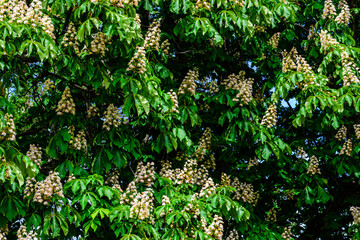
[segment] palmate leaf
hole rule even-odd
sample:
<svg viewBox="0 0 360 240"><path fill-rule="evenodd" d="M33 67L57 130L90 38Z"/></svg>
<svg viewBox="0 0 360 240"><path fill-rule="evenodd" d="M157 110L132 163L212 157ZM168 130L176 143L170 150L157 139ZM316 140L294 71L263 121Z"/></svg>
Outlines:
<svg viewBox="0 0 360 240"><path fill-rule="evenodd" d="M140 240L142 239L138 236L134 234L127 234L120 239L121 240Z"/></svg>
<svg viewBox="0 0 360 240"><path fill-rule="evenodd" d="M49 212L45 217L44 220L44 225L43 229L45 234L54 237L59 236L61 230L63 231L64 235L67 235L69 228L65 218L62 214L58 213Z"/></svg>

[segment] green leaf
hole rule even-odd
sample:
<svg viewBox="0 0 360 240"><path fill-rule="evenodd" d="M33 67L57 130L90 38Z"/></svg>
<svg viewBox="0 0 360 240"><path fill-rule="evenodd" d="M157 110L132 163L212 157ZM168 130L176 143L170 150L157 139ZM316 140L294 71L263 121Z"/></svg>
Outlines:
<svg viewBox="0 0 360 240"><path fill-rule="evenodd" d="M329 201L330 200L330 196L326 193L324 189L319 186L318 187L318 197L320 201L320 202L325 203Z"/></svg>
<svg viewBox="0 0 360 240"><path fill-rule="evenodd" d="M50 140L49 144L46 148L46 152L49 156L53 158L57 158L57 154L56 141L53 139L56 137L54 137Z"/></svg>
<svg viewBox="0 0 360 240"><path fill-rule="evenodd" d="M262 151L262 158L265 158L263 159L268 160L271 154L271 152L268 146L268 144L265 144Z"/></svg>
<svg viewBox="0 0 360 240"><path fill-rule="evenodd" d="M173 128L173 131L174 135L178 137L181 142L186 136L186 133L184 129L180 128Z"/></svg>
<svg viewBox="0 0 360 240"><path fill-rule="evenodd" d="M142 109L144 109L146 114L149 114L150 110L150 104L149 102L144 96L140 95L136 95L137 99L138 98L141 105ZM138 114L140 115L139 111L138 109ZM136 102L135 100L136 104L138 104L137 101Z"/></svg>
<svg viewBox="0 0 360 240"><path fill-rule="evenodd" d="M265 143L265 142L267 139L266 134L264 132L260 132L260 135L261 143Z"/></svg>
<svg viewBox="0 0 360 240"><path fill-rule="evenodd" d="M87 206L88 198L87 194L84 194L80 199L80 201L79 201L82 208L84 211L86 204Z"/></svg>
<svg viewBox="0 0 360 240"><path fill-rule="evenodd" d="M116 151L114 155L113 161L116 166L120 169L124 167L127 163L126 158L122 155L120 151Z"/></svg>
<svg viewBox="0 0 360 240"><path fill-rule="evenodd" d="M173 147L173 146L168 134L164 134L163 137L164 135L164 142L166 149L168 153L172 151Z"/></svg>
<svg viewBox="0 0 360 240"><path fill-rule="evenodd" d="M169 214L166 216L166 223L169 225L173 222L175 217L177 213L174 212Z"/></svg>
<svg viewBox="0 0 360 240"><path fill-rule="evenodd" d="M305 203L310 204L308 205L312 205L313 201L314 200L310 197L310 193L312 190L311 188L307 186L305 189Z"/></svg>
<svg viewBox="0 0 360 240"><path fill-rule="evenodd" d="M148 11L152 11L153 9L151 4L149 0L144 0L144 9Z"/></svg>
<svg viewBox="0 0 360 240"><path fill-rule="evenodd" d="M29 218L27 222L28 226L29 226L37 228L39 225L40 227L40 225L42 221L42 217L40 215L33 213L30 218Z"/></svg>
<svg viewBox="0 0 360 240"><path fill-rule="evenodd" d="M171 0L170 9L170 11L176 13L177 15L180 11L180 0Z"/></svg>

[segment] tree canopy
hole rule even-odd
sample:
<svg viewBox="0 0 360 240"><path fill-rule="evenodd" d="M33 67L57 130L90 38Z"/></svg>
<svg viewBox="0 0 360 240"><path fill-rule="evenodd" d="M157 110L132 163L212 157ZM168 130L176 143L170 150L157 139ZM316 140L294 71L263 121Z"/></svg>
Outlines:
<svg viewBox="0 0 360 240"><path fill-rule="evenodd" d="M360 33L358 0L314 0L42 0L0 0L0 239L173 239L222 239L226 240L241 239L360 239L360 158L360 120L359 49Z"/></svg>

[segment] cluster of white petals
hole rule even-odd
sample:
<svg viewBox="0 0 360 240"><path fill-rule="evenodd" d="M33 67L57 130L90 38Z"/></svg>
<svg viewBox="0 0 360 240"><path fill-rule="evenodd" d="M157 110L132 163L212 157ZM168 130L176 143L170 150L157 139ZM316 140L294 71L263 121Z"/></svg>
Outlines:
<svg viewBox="0 0 360 240"><path fill-rule="evenodd" d="M271 128L271 127L276 125L277 121L277 112L276 105L274 102L273 105L272 103L266 111L264 115L260 124L266 126L267 128Z"/></svg>
<svg viewBox="0 0 360 240"><path fill-rule="evenodd" d="M196 90L196 86L195 79L196 81L199 77L199 72L197 68L193 68L195 69L189 71L183 80L179 88L179 94L183 94L188 93L192 95L194 95Z"/></svg>
<svg viewBox="0 0 360 240"><path fill-rule="evenodd" d="M25 0L0 0L0 21L4 21L8 20L9 22L21 24L28 24L33 27L40 26L43 30L43 31L54 39L55 39L54 30L54 25L53 25L50 17L43 12L42 1L40 0L35 0L30 3L30 6L28 6Z"/></svg>
<svg viewBox="0 0 360 240"><path fill-rule="evenodd" d="M13 115L11 114L6 113L4 117L5 125L1 127L0 140L2 140L15 141L16 139L15 129L15 125L13 117Z"/></svg>
<svg viewBox="0 0 360 240"><path fill-rule="evenodd" d="M42 154L41 147L34 144L30 144L30 147L27 153L25 154L31 159L29 160L33 161L40 169L41 167Z"/></svg>
<svg viewBox="0 0 360 240"><path fill-rule="evenodd" d="M20 240L40 240L40 237L39 239L37 233L32 230L29 232L27 232L27 230L25 226L23 225L21 225L17 232L17 239Z"/></svg>
<svg viewBox="0 0 360 240"><path fill-rule="evenodd" d="M239 102L241 99L240 106L247 105L248 105L253 98L252 96L253 92L253 88L252 87L254 82L254 78L245 78L245 71L240 71L238 75L232 74L228 76L228 78L223 81L223 85L224 85L226 90L230 89L237 90L238 92L236 96L234 97L233 101Z"/></svg>

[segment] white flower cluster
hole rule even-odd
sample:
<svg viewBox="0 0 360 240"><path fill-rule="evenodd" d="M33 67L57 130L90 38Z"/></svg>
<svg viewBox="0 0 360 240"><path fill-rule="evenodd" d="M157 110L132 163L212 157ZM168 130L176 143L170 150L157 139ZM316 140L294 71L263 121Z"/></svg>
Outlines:
<svg viewBox="0 0 360 240"><path fill-rule="evenodd" d="M298 72L303 74L304 78L304 82L298 82L296 83L299 88L305 88L309 86L309 85L313 85L315 84L319 86L320 84L315 82L315 73L307 62L304 57L300 56L295 48L292 48L290 52L288 54L286 50L282 51L282 57L283 55L282 64L282 70L284 73L290 71L294 70Z"/></svg>
<svg viewBox="0 0 360 240"><path fill-rule="evenodd" d="M341 61L343 72L343 82L345 86L348 86L353 83L359 83L359 80L355 73L359 72L360 69L355 64L354 60L350 55L344 46L341 46L339 42L335 39L325 30L321 30L321 32L319 33L321 45L323 48L325 53L330 51L329 50L334 46L339 48L341 52Z"/></svg>
<svg viewBox="0 0 360 240"><path fill-rule="evenodd" d="M55 89L55 85L53 81L49 79L47 79L44 83L44 91L49 91L53 89Z"/></svg>
<svg viewBox="0 0 360 240"><path fill-rule="evenodd" d="M322 19L327 19L325 18L333 19L334 16L336 16L336 10L334 5L332 1L333 0L325 0L324 8L323 12Z"/></svg>
<svg viewBox="0 0 360 240"><path fill-rule="evenodd" d="M179 107L178 102L178 97L176 92L175 92L171 89L167 94L171 95L170 96L170 98L174 105L172 109L169 111L172 112L179 113L178 108Z"/></svg>
<svg viewBox="0 0 360 240"><path fill-rule="evenodd" d="M55 39L54 30L54 26L51 21L50 17L42 12L42 0L35 0L31 2L29 8L25 0L0 0L0 21L9 20L7 21L17 23L28 24L35 28L39 24L45 33Z"/></svg>
<svg viewBox="0 0 360 240"><path fill-rule="evenodd" d="M73 23L71 22L68 27L62 40L61 44L63 44L65 48L69 46L74 48L76 54L78 55L80 54L79 47L79 43L77 37L77 31Z"/></svg>
<svg viewBox="0 0 360 240"><path fill-rule="evenodd" d="M264 125L268 128L272 128L271 127L276 125L277 121L277 112L276 105L274 102L273 105L272 103L266 111L264 115L260 124L263 125Z"/></svg>
<svg viewBox="0 0 360 240"><path fill-rule="evenodd" d="M134 21L138 24L139 28L141 25L141 21L140 14L136 13L134 19Z"/></svg>
<svg viewBox="0 0 360 240"><path fill-rule="evenodd" d="M221 185L224 186L231 186L231 182L230 175L229 177L226 173L222 173L221 176Z"/></svg>
<svg viewBox="0 0 360 240"><path fill-rule="evenodd" d="M240 238L238 232L234 229L230 231L229 236L225 239L228 240L239 240Z"/></svg>
<svg viewBox="0 0 360 240"><path fill-rule="evenodd" d="M187 213L192 214L196 217L197 216L199 216L200 212L199 204L197 200L198 198L198 193L194 193L196 194L193 194L190 200L183 210L182 211Z"/></svg>
<svg viewBox="0 0 360 240"><path fill-rule="evenodd" d="M276 208L274 207L270 209L267 216L266 221L276 222L277 220L277 215Z"/></svg>
<svg viewBox="0 0 360 240"><path fill-rule="evenodd" d="M356 65L353 59L343 46L340 46L341 52L341 61L343 69L343 82L344 86L350 86L348 85L359 83L359 79L355 74L354 72L358 73L360 70Z"/></svg>
<svg viewBox="0 0 360 240"><path fill-rule="evenodd" d="M7 167L5 171L4 178L6 179L10 179L10 168ZM2 163L6 163L6 160L3 156L0 158L1 162Z"/></svg>
<svg viewBox="0 0 360 240"><path fill-rule="evenodd" d="M38 202L45 205L48 205L51 200L55 195L59 197L64 197L63 190L63 188L60 177L58 172L55 172L51 171L47 177L42 181L38 182L35 184L34 195L34 202Z"/></svg>
<svg viewBox="0 0 360 240"><path fill-rule="evenodd" d="M208 178L209 174L207 169L203 166L198 167L197 161L194 159L188 158L185 164L183 169L171 169L171 166L172 167L170 162L166 162L162 163L162 168L159 175L162 177L165 177L171 179L174 183L175 184L181 184L185 183L190 184L196 184L200 186L204 186Z"/></svg>
<svg viewBox="0 0 360 240"><path fill-rule="evenodd" d="M28 177L26 181L24 193L24 198L28 197L34 193L35 189L36 180L37 179Z"/></svg>
<svg viewBox="0 0 360 240"><path fill-rule="evenodd" d="M258 165L258 161L256 157L252 158L251 158L248 163L247 169L248 171L251 167L256 166Z"/></svg>
<svg viewBox="0 0 360 240"><path fill-rule="evenodd" d="M131 182L130 182L125 192L121 194L120 204L129 204L135 199L138 194L135 182L133 181Z"/></svg>
<svg viewBox="0 0 360 240"><path fill-rule="evenodd" d="M306 160L308 157L307 153L304 151L303 147L298 147L297 149L296 156L298 159L302 159Z"/></svg>
<svg viewBox="0 0 360 240"><path fill-rule="evenodd" d="M27 230L25 226L23 225L21 225L17 232L17 239L20 240L38 240L41 238L38 238L37 233L32 230L29 232L27 232Z"/></svg>
<svg viewBox="0 0 360 240"><path fill-rule="evenodd" d="M168 39L167 39L162 42L160 47L165 55L168 55L170 50L170 43Z"/></svg>
<svg viewBox="0 0 360 240"><path fill-rule="evenodd" d="M258 200L260 195L258 191L256 193L254 190L252 184L244 183L240 183L237 177L235 177L232 183L232 187L235 187L236 189L234 197L234 199L239 200L243 200L241 201L246 202L254 206L257 204Z"/></svg>
<svg viewBox="0 0 360 240"><path fill-rule="evenodd" d="M73 173L69 175L67 181L68 182L76 179L75 175Z"/></svg>
<svg viewBox="0 0 360 240"><path fill-rule="evenodd" d="M347 133L347 129L346 126L342 125L342 126L338 131L335 136L335 138L339 141L345 140L346 138Z"/></svg>
<svg viewBox="0 0 360 240"><path fill-rule="evenodd" d="M342 155L352 156L351 155L351 153L353 149L353 145L351 139L347 139L349 140L346 140L342 147L342 149L341 149L339 154Z"/></svg>
<svg viewBox="0 0 360 240"><path fill-rule="evenodd" d="M286 200L294 200L295 198L295 190L293 189L288 189L284 191L284 193Z"/></svg>
<svg viewBox="0 0 360 240"><path fill-rule="evenodd" d="M194 95L196 90L196 85L195 80L199 79L199 72L197 68L193 68L195 69L189 71L183 80L179 88L179 94L183 94L188 93L192 95Z"/></svg>
<svg viewBox="0 0 360 240"><path fill-rule="evenodd" d="M73 115L75 115L75 104L71 94L70 88L68 86L64 91L62 95L62 97L58 104L56 111L57 111L57 115L61 115L64 113L69 113Z"/></svg>
<svg viewBox="0 0 360 240"><path fill-rule="evenodd" d="M110 174L108 174L106 180L105 179L105 184L110 185L112 185L112 188L119 190L121 192L123 192L122 188L121 188L118 176L119 176L120 171L117 169L112 169L110 172Z"/></svg>
<svg viewBox="0 0 360 240"><path fill-rule="evenodd" d="M199 83L201 84L201 88L207 91L211 94L214 94L218 92L219 91L219 87L216 80L209 77L204 77Z"/></svg>
<svg viewBox="0 0 360 240"><path fill-rule="evenodd" d="M320 38L320 42L322 47L325 52L329 52L329 51L333 45L334 46L339 45L339 42L330 35L327 30L321 30L319 34Z"/></svg>
<svg viewBox="0 0 360 240"><path fill-rule="evenodd" d="M103 128L104 128L108 131L110 131L112 125L115 128L120 126L121 122L121 115L119 110L112 104L110 104L107 109L105 113L104 118Z"/></svg>
<svg viewBox="0 0 360 240"><path fill-rule="evenodd" d="M303 74L305 79L305 82L302 86L300 83L300 87L304 88L304 89L310 85L316 84L315 83L315 73L305 59L305 58L299 55L296 56L297 69L296 71L301 73Z"/></svg>
<svg viewBox="0 0 360 240"><path fill-rule="evenodd" d="M123 8L125 3L125 1L123 0L109 0L111 4L116 6L119 7ZM91 2L97 2L100 0L91 0Z"/></svg>
<svg viewBox="0 0 360 240"><path fill-rule="evenodd" d="M136 49L136 51L134 55L130 61L128 66L127 71L132 71L136 73L144 74L146 71L146 61L147 63L146 56L145 47L143 46L137 46Z"/></svg>
<svg viewBox="0 0 360 240"><path fill-rule="evenodd" d="M283 58L282 59L282 72L284 73L289 71L296 70L297 69L297 65L295 63L296 60L295 60L298 53L295 47L293 47L288 54L287 50L283 50L281 53Z"/></svg>
<svg viewBox="0 0 360 240"><path fill-rule="evenodd" d="M243 7L245 2L245 0L231 0L232 3L233 1L234 6L236 6Z"/></svg>
<svg viewBox="0 0 360 240"><path fill-rule="evenodd" d="M42 158L42 154L41 147L34 144L30 144L30 147L27 153L26 152L27 157L29 157L31 161L35 163L39 168L41 168Z"/></svg>
<svg viewBox="0 0 360 240"><path fill-rule="evenodd" d="M287 227L286 228L285 226L284 231L281 236L282 236L283 239L288 240L292 240L293 238L292 239L291 227L289 226Z"/></svg>
<svg viewBox="0 0 360 240"><path fill-rule="evenodd" d="M170 161L165 161L161 162L162 167L159 174L162 177L167 178L173 180L174 176L174 170L172 169L172 165Z"/></svg>
<svg viewBox="0 0 360 240"><path fill-rule="evenodd" d="M355 133L356 139L359 139L360 137L360 124L354 124L353 126Z"/></svg>
<svg viewBox="0 0 360 240"><path fill-rule="evenodd" d="M254 28L255 32L265 32L267 28L266 26L255 25ZM237 1L239 0L235 0Z"/></svg>
<svg viewBox="0 0 360 240"><path fill-rule="evenodd" d="M124 8L123 7L126 5L124 4L131 5L137 7L139 3L139 0L110 0L110 3L118 7ZM97 1L99 0L95 0Z"/></svg>
<svg viewBox="0 0 360 240"><path fill-rule="evenodd" d="M133 218L141 220L149 219L153 210L153 194L151 189L147 189L147 190L139 194L135 197L131 203L130 214L130 218Z"/></svg>
<svg viewBox="0 0 360 240"><path fill-rule="evenodd" d="M308 40L312 39L315 35L316 30L314 26L315 25L311 25L309 28L309 32L307 38Z"/></svg>
<svg viewBox="0 0 360 240"><path fill-rule="evenodd" d="M309 165L307 173L312 175L317 174L321 174L321 172L319 168L319 161L316 156L313 155L310 159Z"/></svg>
<svg viewBox="0 0 360 240"><path fill-rule="evenodd" d="M145 165L144 166L143 162L139 162L137 169L135 173L135 182L137 183L141 183L148 187L149 187L153 186L155 179L155 171L154 162L149 162Z"/></svg>
<svg viewBox="0 0 360 240"><path fill-rule="evenodd" d="M350 206L350 210L354 220L354 224L356 224L360 223L360 207L356 207L352 206L351 208Z"/></svg>
<svg viewBox="0 0 360 240"><path fill-rule="evenodd" d="M205 229L205 233L211 237L218 240L221 240L223 235L223 225L224 223L222 217L215 215L212 223Z"/></svg>
<svg viewBox="0 0 360 240"><path fill-rule="evenodd" d="M85 136L85 132L82 130L81 129L75 137L73 133L72 136L69 142L69 145L73 148L77 150L83 150L85 151L87 147L87 141Z"/></svg>
<svg viewBox="0 0 360 240"><path fill-rule="evenodd" d="M184 166L184 168L182 171L179 169L175 169L174 173L175 177L180 176L178 182L176 179L175 183L178 184L186 183L195 184L202 186L206 183L207 180L209 175L208 171L205 166L201 165L199 167L195 159L188 159Z"/></svg>
<svg viewBox="0 0 360 240"><path fill-rule="evenodd" d="M24 109L26 109L26 110L22 110L22 111L26 111L27 110L32 107L34 102L32 99L32 97L30 93L29 93L27 94L26 94L24 98L25 102L25 104Z"/></svg>
<svg viewBox="0 0 360 240"><path fill-rule="evenodd" d="M269 40L268 43L271 47L272 45L272 48L277 49L279 42L280 38L280 34L282 33L278 32L274 34L273 34Z"/></svg>
<svg viewBox="0 0 360 240"><path fill-rule="evenodd" d="M151 24L146 34L144 43L144 47L150 49L154 49L158 51L159 51L160 45L160 36L161 32L160 27L160 19L158 19L151 23Z"/></svg>
<svg viewBox="0 0 360 240"><path fill-rule="evenodd" d="M350 10L349 6L345 0L340 0L339 5L340 6L338 6L341 10L340 14L335 18L335 22L337 22L339 24L343 24L348 25L350 21L351 16L350 11Z"/></svg>
<svg viewBox="0 0 360 240"><path fill-rule="evenodd" d="M254 78L250 78L246 79L245 76L245 71L240 71L238 75L233 74L229 75L227 79L224 80L223 85L225 85L225 89L227 90L231 89L239 91L233 100L234 101L239 102L239 100L241 100L240 105L241 106L249 104L249 102L253 99L252 94L253 91L252 86L254 82Z"/></svg>
<svg viewBox="0 0 360 240"><path fill-rule="evenodd" d="M0 240L7 240L7 237L6 236L9 232L8 225L7 225L2 228L0 228Z"/></svg>
<svg viewBox="0 0 360 240"><path fill-rule="evenodd" d="M216 81L214 80L210 80L212 81L208 81L206 87L210 90L208 91L212 94L216 94L215 93L219 92L219 87Z"/></svg>
<svg viewBox="0 0 360 240"><path fill-rule="evenodd" d="M210 110L210 108L209 104L205 103L204 103L200 105L199 110L199 111L203 111L206 112Z"/></svg>
<svg viewBox="0 0 360 240"><path fill-rule="evenodd" d="M165 195L163 195L162 200L162 206L166 205L170 205L171 204L170 201L169 197L168 197Z"/></svg>
<svg viewBox="0 0 360 240"><path fill-rule="evenodd" d="M206 128L202 136L199 141L198 146L194 154L195 159L199 162L202 162L204 159L207 152L211 150L211 139L212 137L211 130L210 128Z"/></svg>
<svg viewBox="0 0 360 240"><path fill-rule="evenodd" d="M165 195L163 195L161 205L164 206L168 205L170 206L171 204L169 197L168 197ZM164 212L163 210L160 215L161 216L165 216L166 214L165 210ZM168 213L172 212L174 210L170 207L169 208Z"/></svg>
<svg viewBox="0 0 360 240"><path fill-rule="evenodd" d="M206 182L204 186L202 188L200 192L199 197L203 197L208 198L216 193L216 187L214 183L212 178L210 177L209 177Z"/></svg>
<svg viewBox="0 0 360 240"><path fill-rule="evenodd" d="M13 118L13 115L11 114L6 113L4 117L5 122L5 126L2 127L0 136L0 140L16 141L15 126Z"/></svg>
<svg viewBox="0 0 360 240"><path fill-rule="evenodd" d="M95 105L91 105L87 111L87 118L90 118L88 119L95 117L100 116L99 110Z"/></svg>
<svg viewBox="0 0 360 240"><path fill-rule="evenodd" d="M197 163L195 159L188 159L188 160L185 164L183 169L180 169L178 168L172 171L172 180L173 180L175 184L181 184L186 183L191 184L195 184L197 179L196 177L197 167Z"/></svg>
<svg viewBox="0 0 360 240"><path fill-rule="evenodd" d="M102 56L104 56L106 51L108 50L107 46L105 46L110 44L108 37L102 32L98 32L94 37L93 35L93 39L91 42L90 53L94 54L98 54Z"/></svg>
<svg viewBox="0 0 360 240"><path fill-rule="evenodd" d="M211 4L206 0L197 0L196 4L195 5L195 9L205 9L211 11Z"/></svg>

